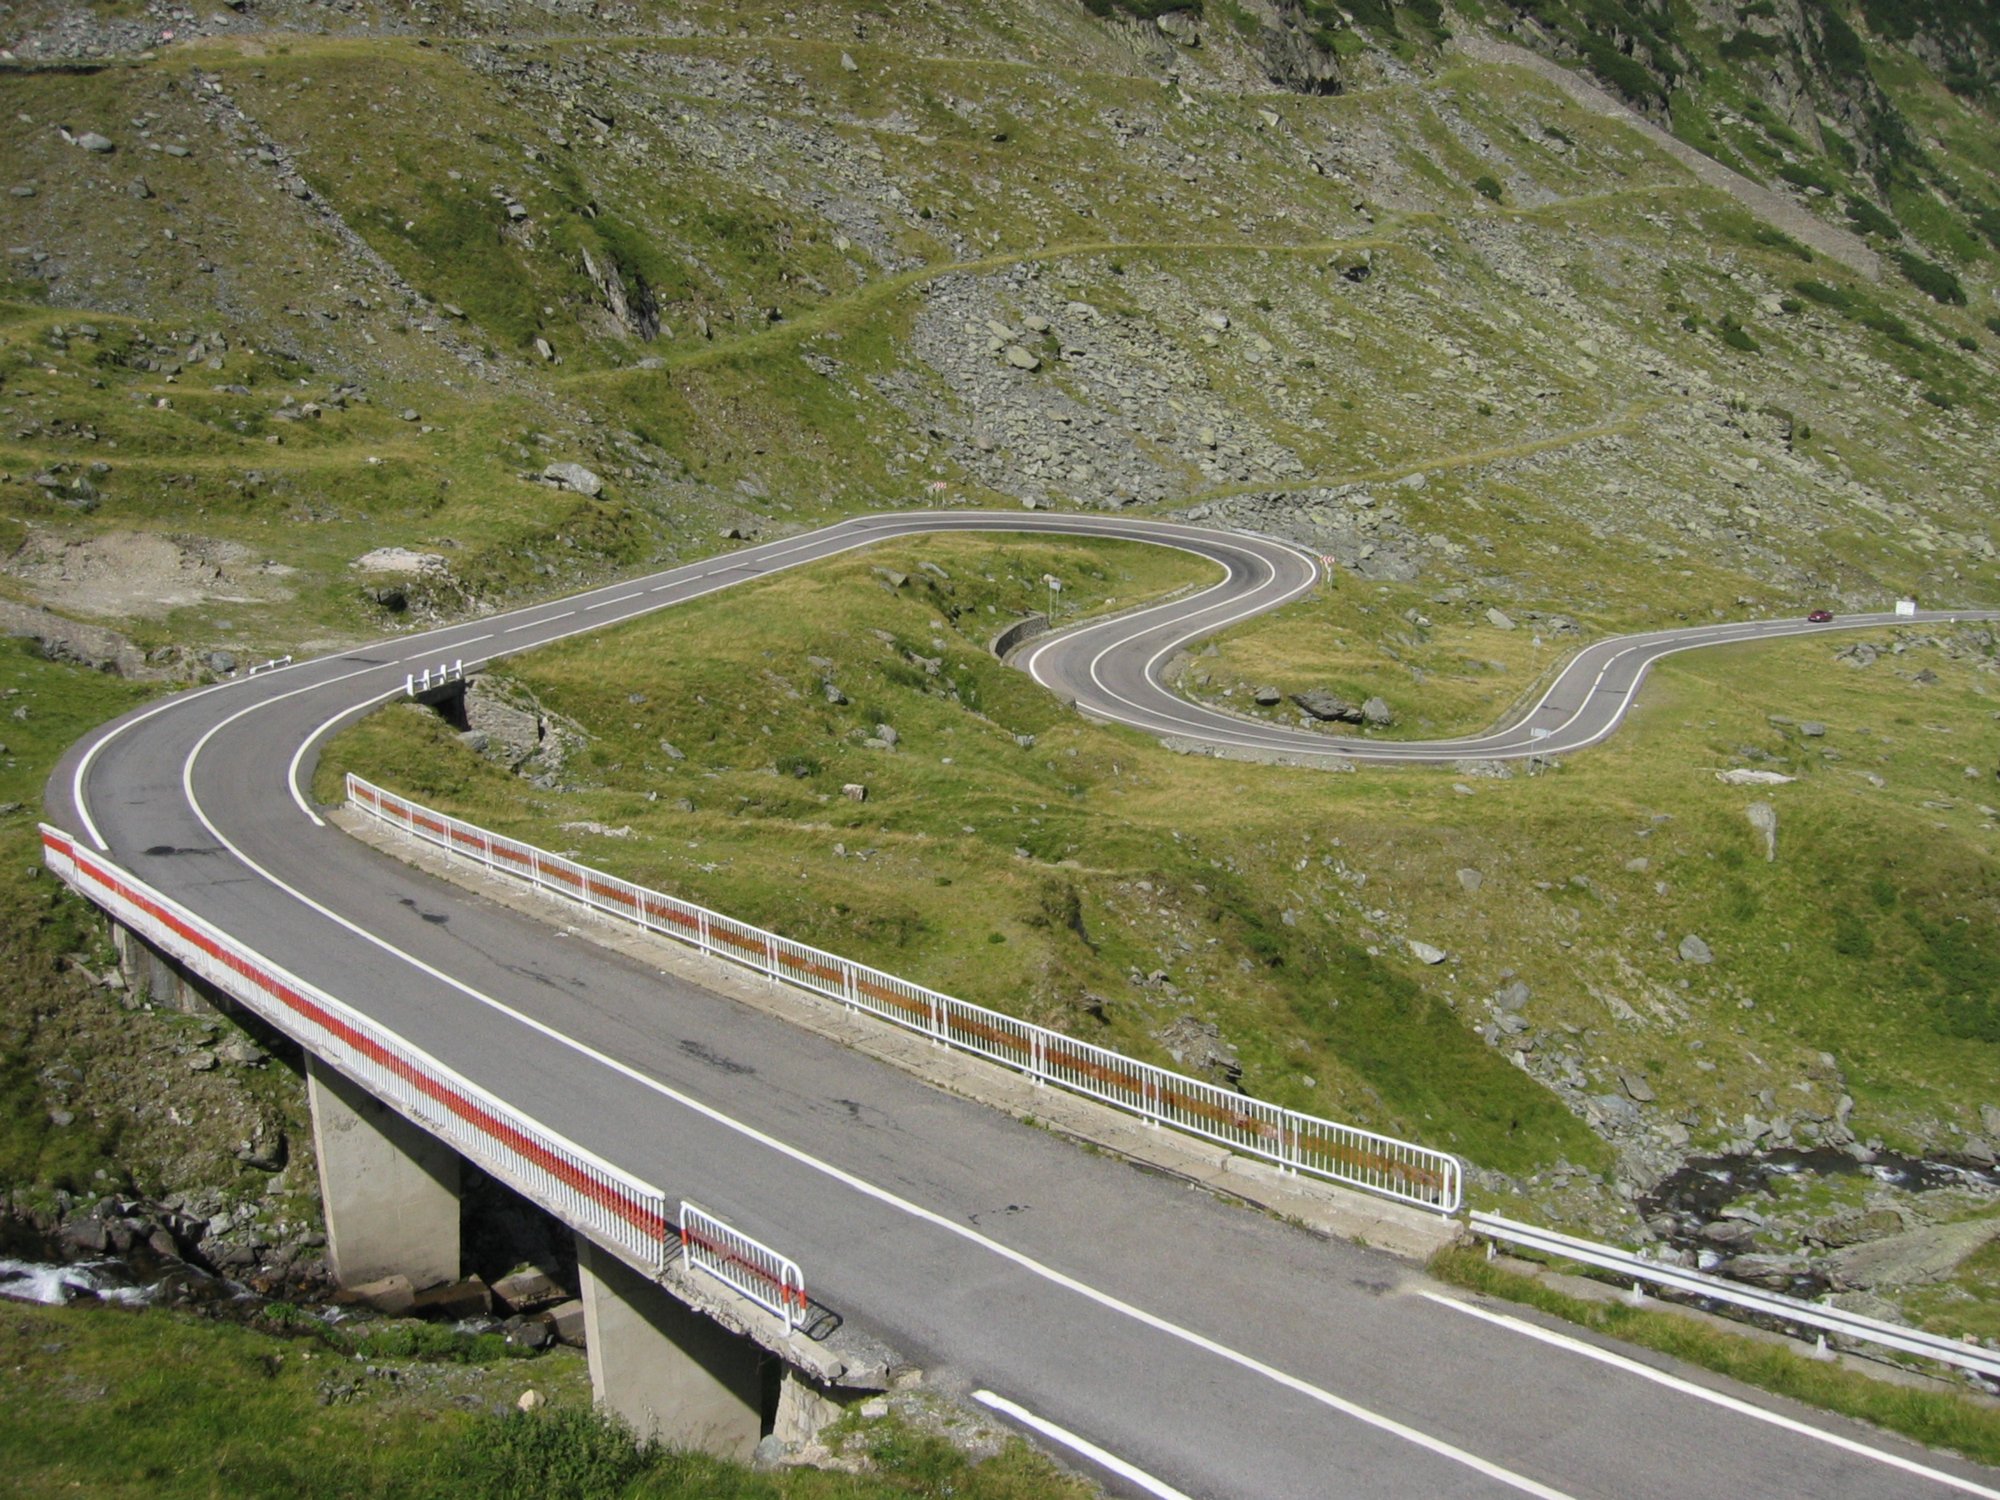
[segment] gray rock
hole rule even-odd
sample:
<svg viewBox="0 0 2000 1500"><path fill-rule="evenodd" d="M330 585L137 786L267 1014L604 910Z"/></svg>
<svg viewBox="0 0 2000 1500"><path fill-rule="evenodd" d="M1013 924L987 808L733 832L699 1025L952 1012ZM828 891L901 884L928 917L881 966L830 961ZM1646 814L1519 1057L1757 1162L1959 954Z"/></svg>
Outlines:
<svg viewBox="0 0 2000 1500"><path fill-rule="evenodd" d="M1478 892L1482 887L1484 878L1482 872L1474 868L1466 867L1457 871L1457 878L1463 890L1469 894Z"/></svg>
<svg viewBox="0 0 2000 1500"><path fill-rule="evenodd" d="M1991 1218L1917 1229L1847 1246L1826 1257L1826 1273L1837 1290L1866 1289L1934 1283L1950 1276L1960 1263L2000 1234L2000 1220Z"/></svg>
<svg viewBox="0 0 2000 1500"><path fill-rule="evenodd" d="M875 729L875 738L880 740L884 745L892 748L899 743L900 736L894 728L886 724L876 724Z"/></svg>
<svg viewBox="0 0 2000 1500"><path fill-rule="evenodd" d="M216 650L208 653L205 659L209 669L220 675L226 675L234 672L237 667L237 660L233 653L223 650Z"/></svg>
<svg viewBox="0 0 2000 1500"><path fill-rule="evenodd" d="M1703 1225L1697 1234L1703 1241L1723 1249L1736 1249L1749 1246L1754 1240L1757 1226L1739 1219L1722 1219Z"/></svg>
<svg viewBox="0 0 2000 1500"><path fill-rule="evenodd" d="M1292 695L1292 701L1313 718L1326 722L1362 723L1363 719L1362 709L1327 689L1313 689Z"/></svg>
<svg viewBox="0 0 2000 1500"><path fill-rule="evenodd" d="M1041 361L1039 357L1020 345L1009 345L1005 351L1004 357L1008 365L1024 371L1034 371L1040 367Z"/></svg>
<svg viewBox="0 0 2000 1500"><path fill-rule="evenodd" d="M1829 1294L1824 1300L1831 1305L1852 1313L1890 1323L1908 1326L1909 1319L1897 1305L1887 1299L1864 1290Z"/></svg>
<svg viewBox="0 0 2000 1500"><path fill-rule="evenodd" d="M686 758L684 752L667 740L663 739L658 742L658 749L672 761L682 761Z"/></svg>
<svg viewBox="0 0 2000 1500"><path fill-rule="evenodd" d="M509 1318L502 1324L503 1341L510 1347L531 1350L541 1350L555 1342L555 1334L546 1321L532 1318Z"/></svg>
<svg viewBox="0 0 2000 1500"><path fill-rule="evenodd" d="M1282 700L1282 693L1274 686L1265 685L1256 687L1253 691L1252 696L1254 702L1261 706L1269 707L1279 704Z"/></svg>
<svg viewBox="0 0 2000 1500"><path fill-rule="evenodd" d="M1619 1075L1621 1084L1629 1098L1638 1103L1653 1102L1657 1096L1649 1081L1641 1074L1622 1070Z"/></svg>
<svg viewBox="0 0 2000 1500"><path fill-rule="evenodd" d="M842 796L852 801L859 802L865 802L868 795L866 786L859 783L845 783L841 789Z"/></svg>
<svg viewBox="0 0 2000 1500"><path fill-rule="evenodd" d="M99 154L110 153L116 149L114 144L108 137L96 132L86 132L74 137L74 144L88 152Z"/></svg>
<svg viewBox="0 0 2000 1500"><path fill-rule="evenodd" d="M1779 1291L1788 1290L1798 1278L1809 1273L1811 1267L1800 1257L1752 1253L1727 1259L1717 1269L1720 1273L1733 1279Z"/></svg>
<svg viewBox="0 0 2000 1500"><path fill-rule="evenodd" d="M194 1072L206 1072L216 1068L218 1060L214 1053L204 1050L198 1050L187 1055L184 1061L188 1070Z"/></svg>
<svg viewBox="0 0 2000 1500"><path fill-rule="evenodd" d="M1394 716L1385 700L1378 696L1371 696L1361 706L1362 717L1366 723L1376 726L1388 726L1394 722Z"/></svg>
<svg viewBox="0 0 2000 1500"><path fill-rule="evenodd" d="M1689 934L1681 939L1677 951L1681 961L1697 965L1706 965L1714 962L1714 955L1708 944L1699 935Z"/></svg>
<svg viewBox="0 0 2000 1500"><path fill-rule="evenodd" d="M1516 628L1515 623L1511 618L1497 607L1486 609L1485 617L1489 624L1501 630L1511 630Z"/></svg>
<svg viewBox="0 0 2000 1500"><path fill-rule="evenodd" d="M1983 1130L1990 1137L2000 1137L2000 1107L1989 1103L1980 1105L1980 1117Z"/></svg>
<svg viewBox="0 0 2000 1500"><path fill-rule="evenodd" d="M1516 979L1503 986L1495 995L1495 1003L1505 1012L1512 1013L1521 1011L1529 1001L1532 993L1530 987L1523 981Z"/></svg>
<svg viewBox="0 0 2000 1500"><path fill-rule="evenodd" d="M565 461L548 464L542 472L543 478L564 488L593 498L603 491L603 481L597 474L580 464Z"/></svg>
<svg viewBox="0 0 2000 1500"><path fill-rule="evenodd" d="M1433 966L1443 963L1448 956L1446 950L1418 939L1409 939L1408 946L1410 953L1424 964Z"/></svg>
<svg viewBox="0 0 2000 1500"><path fill-rule="evenodd" d="M1825 736L1827 732L1827 726L1823 723L1815 721L1805 721L1798 725L1799 733L1805 737L1817 738Z"/></svg>
<svg viewBox="0 0 2000 1500"><path fill-rule="evenodd" d="M1774 862L1776 857L1778 822L1777 812L1771 803L1759 800L1748 805L1746 815L1753 829L1763 836L1767 862Z"/></svg>

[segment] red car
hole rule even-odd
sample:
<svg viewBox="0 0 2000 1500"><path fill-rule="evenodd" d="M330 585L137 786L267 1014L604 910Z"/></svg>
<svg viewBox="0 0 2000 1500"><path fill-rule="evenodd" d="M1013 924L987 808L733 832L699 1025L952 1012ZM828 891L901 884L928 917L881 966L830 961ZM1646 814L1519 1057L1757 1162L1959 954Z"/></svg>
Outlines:
<svg viewBox="0 0 2000 1500"><path fill-rule="evenodd" d="M1810 623L1828 623L1834 619L1833 613L1827 609L1821 608L1810 612L1806 618Z"/></svg>

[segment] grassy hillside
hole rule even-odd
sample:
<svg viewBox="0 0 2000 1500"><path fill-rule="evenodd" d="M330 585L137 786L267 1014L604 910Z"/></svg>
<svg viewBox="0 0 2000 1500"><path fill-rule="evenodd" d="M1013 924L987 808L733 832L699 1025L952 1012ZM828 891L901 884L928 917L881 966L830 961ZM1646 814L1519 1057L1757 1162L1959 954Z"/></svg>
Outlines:
<svg viewBox="0 0 2000 1500"><path fill-rule="evenodd" d="M2000 598L1994 512L1997 298L1990 26L1947 0L1781 0L1722 13L1672 0L1379 4L870 0L599 9L270 5L190 20L29 0L12 10L0 70L0 601L116 626L160 685L524 598L863 510L914 505L1128 509L1281 533L1334 560L1329 588L1183 664L1186 688L1242 707L1259 686L1383 697L1404 736L1486 723L1586 636L1675 621ZM961 992L1467 1152L1491 1195L1523 1191L1572 1224L1642 1234L1631 1201L1693 1151L1875 1140L1967 1160L1990 1126L1995 963L1991 634L1958 629L1877 636L1868 665L1821 642L1686 660L1661 673L1628 734L1548 776L1415 771L1336 777L1190 760L1076 721L984 654L986 635L1053 570L1093 600L1181 586L1176 562L1063 544L921 543L836 565L507 668L511 685L580 725L576 755L535 787L406 713L367 726L339 753L408 787ZM1638 112L1578 92L1547 57L1591 71ZM1768 791L1715 781L1732 766L1795 776ZM1762 800L1779 819L1774 861L1746 812ZM1693 144L1781 202L1687 160ZM620 842L560 833L585 820L636 831ZM905 736L892 756L860 743L882 721ZM21 1114L51 1107L44 1082L20 1083ZM858 809L836 796L857 775L877 789Z"/></svg>

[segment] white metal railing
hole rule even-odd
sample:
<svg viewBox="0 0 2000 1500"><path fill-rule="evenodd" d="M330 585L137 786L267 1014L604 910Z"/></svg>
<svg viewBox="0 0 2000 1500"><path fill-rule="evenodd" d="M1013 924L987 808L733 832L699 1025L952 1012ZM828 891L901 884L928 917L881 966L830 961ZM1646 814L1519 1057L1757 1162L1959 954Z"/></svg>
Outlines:
<svg viewBox="0 0 2000 1500"><path fill-rule="evenodd" d="M789 1331L807 1322L809 1304L800 1267L794 1262L685 1200L680 1213L680 1235L685 1263L706 1272L784 1320Z"/></svg>
<svg viewBox="0 0 2000 1500"><path fill-rule="evenodd" d="M1461 1207L1463 1167L1454 1155L1271 1104L970 1003L647 888L416 804L349 773L346 785L349 801L358 811L501 874L788 983L1060 1086L1300 1172L1449 1214Z"/></svg>
<svg viewBox="0 0 2000 1500"><path fill-rule="evenodd" d="M45 862L66 884L195 973L487 1171L590 1237L622 1249L656 1273L666 1263L672 1235L664 1193L565 1138L471 1082L395 1033L318 988L304 982L63 833L44 824L41 830Z"/></svg>
<svg viewBox="0 0 2000 1500"><path fill-rule="evenodd" d="M1643 1282L1750 1310L1812 1331L1823 1349L1828 1335L1876 1345L1954 1365L1992 1379L2000 1379L2000 1353L1979 1346L1773 1292L1769 1292L1698 1271L1646 1259L1634 1253L1476 1210L1469 1217L1472 1230L1485 1238L1601 1269L1637 1283Z"/></svg>
<svg viewBox="0 0 2000 1500"><path fill-rule="evenodd" d="M278 670L291 665L294 659L292 655L287 654L252 666L246 671L246 676L253 677L269 671Z"/></svg>
<svg viewBox="0 0 2000 1500"><path fill-rule="evenodd" d="M406 674L406 696L411 697L464 680L463 662L459 660L448 664L440 662L435 668L427 667L419 674Z"/></svg>

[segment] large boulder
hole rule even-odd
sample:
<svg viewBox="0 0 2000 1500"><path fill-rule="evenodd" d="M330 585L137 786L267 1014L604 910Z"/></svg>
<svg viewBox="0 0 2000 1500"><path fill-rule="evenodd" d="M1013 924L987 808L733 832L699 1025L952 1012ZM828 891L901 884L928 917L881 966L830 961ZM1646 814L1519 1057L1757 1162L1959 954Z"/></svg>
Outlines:
<svg viewBox="0 0 2000 1500"><path fill-rule="evenodd" d="M1961 1262L2000 1235L2000 1220L1990 1218L1929 1227L1849 1245L1830 1254L1823 1265L1831 1283L1840 1290L1903 1286L1939 1282L1950 1276Z"/></svg>
<svg viewBox="0 0 2000 1500"><path fill-rule="evenodd" d="M596 497L603 489L603 481L597 474L578 463L565 461L548 464L542 472L542 477L548 482L589 497Z"/></svg>
<svg viewBox="0 0 2000 1500"><path fill-rule="evenodd" d="M1330 690L1321 688L1293 694L1291 699L1308 715L1323 722L1338 722L1356 724L1364 722L1365 716L1362 707L1351 703Z"/></svg>

